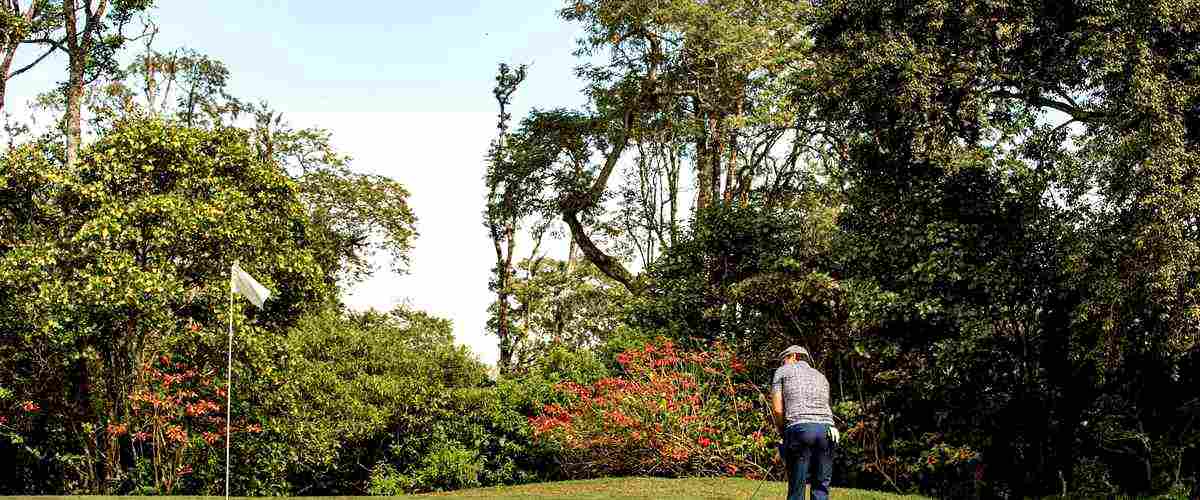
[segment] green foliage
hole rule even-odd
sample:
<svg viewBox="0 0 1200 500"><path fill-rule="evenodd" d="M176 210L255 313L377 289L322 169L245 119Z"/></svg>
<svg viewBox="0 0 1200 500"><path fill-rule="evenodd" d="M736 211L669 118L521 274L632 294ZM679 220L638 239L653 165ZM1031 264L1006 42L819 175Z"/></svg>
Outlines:
<svg viewBox="0 0 1200 500"><path fill-rule="evenodd" d="M822 205L819 196L798 199L794 205L768 209L755 206L744 208L715 207L700 213L689 231L650 268L652 294L634 303L633 322L641 328L676 338L727 342L758 364L774 362L774 354L790 343L803 343L822 353L838 339L845 295L832 275L833 211Z"/></svg>
<svg viewBox="0 0 1200 500"><path fill-rule="evenodd" d="M373 251L385 251L402 270L416 230L404 187L388 178L354 173L321 129L293 130L275 110L227 95L228 71L220 62L191 51L147 52L124 74L114 71L123 30L151 1L117 1L74 42L92 46L71 51L66 113L76 112L82 83L106 75L90 89L95 143L73 161L81 131L68 125L67 169L58 137L9 148L0 160L0 427L0 490L19 493L219 491L222 435L210 404L220 396L227 266L234 258L279 294L264 310L235 310L234 484L251 494L398 493L535 481L568 473L728 474L723 465L766 468L767 450L736 415L785 343L805 344L829 378L845 439L834 476L842 483L951 497L1182 492L1197 481L1200 309L1200 212L1200 13L1195 2L825 1L570 0L560 14L581 27L586 109L534 111L510 134L508 107L526 69L502 67L497 82L501 131L488 156L486 224L497 250L494 318L503 357L499 381L454 341L450 322L415 310L349 314L335 307L338 280L364 277ZM728 395L698 357L680 361L698 373L639 366L631 357L659 334L702 352L721 342L747 364ZM51 1L27 22L10 7L0 8L0 29L9 41L58 38L69 2ZM522 228L540 242L560 217L588 263L513 256ZM673 425L652 439L629 423ZM251 131L225 127L244 114L255 119ZM645 273L635 276L621 259L637 255ZM711 418L711 431L682 419ZM628 383L662 384L657 393Z"/></svg>
<svg viewBox="0 0 1200 500"><path fill-rule="evenodd" d="M417 469L414 473L414 487L437 490L450 490L468 487L478 486L480 472L483 467L476 452L465 448L456 443L437 442L423 457Z"/></svg>
<svg viewBox="0 0 1200 500"><path fill-rule="evenodd" d="M326 311L302 319L287 337L284 357L287 380L259 398L257 404L269 421L263 432L286 452L275 456L251 452L247 457L258 478L270 477L263 471L278 471L289 492L303 489L308 493L383 492L418 492L533 481L544 477L551 457L548 451L531 444L523 410L536 391L523 384L494 384L487 379L486 369L463 348L452 345L449 322L417 311L400 309L387 314ZM369 472L356 465L375 464Z"/></svg>
<svg viewBox="0 0 1200 500"><path fill-rule="evenodd" d="M118 128L85 150L78 170L65 171L33 144L13 150L4 158L1 230L10 236L0 249L0 313L4 318L2 353L7 366L26 366L24 370L4 371L2 385L44 408L45 417L28 423L31 437L58 430L69 438L39 438L24 451L38 456L41 466L75 477L79 488L100 492L121 483L129 442L106 432L107 425L123 425L131 409L130 396L141 386L140 366L162 353L187 352L191 368L210 377L223 371L229 264L238 259L267 286L280 291L279 283L289 283L262 313L238 314L239 325L287 326L300 313L333 298L324 269L317 265L309 245L309 227L294 184L278 167L257 161L243 132L230 129L206 131L177 127L158 121L132 121ZM79 466L68 465L75 453L83 453Z"/></svg>
<svg viewBox="0 0 1200 500"><path fill-rule="evenodd" d="M396 496L401 495L412 488L411 481L406 480L391 464L385 463L380 463L373 468L370 475L370 483L367 489L368 494L374 496Z"/></svg>
<svg viewBox="0 0 1200 500"><path fill-rule="evenodd" d="M516 267L510 283L512 306L509 312L509 329L514 335L511 369L515 373L526 373L534 365L544 362L538 358L571 351L602 346L622 325L625 315L625 306L631 296L623 286L600 272L595 266L585 261L560 261L542 256L520 262ZM489 326L499 321L497 304L491 304ZM557 364L557 360L544 360L548 363Z"/></svg>

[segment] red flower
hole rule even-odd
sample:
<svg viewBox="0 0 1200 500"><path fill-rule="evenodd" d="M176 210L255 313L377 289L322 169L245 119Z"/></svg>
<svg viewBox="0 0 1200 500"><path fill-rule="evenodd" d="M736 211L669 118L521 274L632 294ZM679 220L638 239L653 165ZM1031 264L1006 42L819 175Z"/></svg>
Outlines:
<svg viewBox="0 0 1200 500"><path fill-rule="evenodd" d="M127 431L126 425L122 424L108 424L107 429L108 434L113 437L118 437L125 434Z"/></svg>
<svg viewBox="0 0 1200 500"><path fill-rule="evenodd" d="M730 475L735 475L738 471L739 470L737 466L733 464L727 464L726 467L726 472Z"/></svg>
<svg viewBox="0 0 1200 500"><path fill-rule="evenodd" d="M698 444L703 447L707 447L711 445L712 443L711 439L707 437L700 437L697 441Z"/></svg>
<svg viewBox="0 0 1200 500"><path fill-rule="evenodd" d="M170 426L166 432L167 438L178 443L183 443L187 441L187 433L181 427L177 426Z"/></svg>
<svg viewBox="0 0 1200 500"><path fill-rule="evenodd" d="M191 323L190 326L190 331L194 333L199 331L201 330L201 326L197 323Z"/></svg>
<svg viewBox="0 0 1200 500"><path fill-rule="evenodd" d="M22 409L27 412L36 412L40 410L40 406L38 404L31 401L26 401L21 404Z"/></svg>

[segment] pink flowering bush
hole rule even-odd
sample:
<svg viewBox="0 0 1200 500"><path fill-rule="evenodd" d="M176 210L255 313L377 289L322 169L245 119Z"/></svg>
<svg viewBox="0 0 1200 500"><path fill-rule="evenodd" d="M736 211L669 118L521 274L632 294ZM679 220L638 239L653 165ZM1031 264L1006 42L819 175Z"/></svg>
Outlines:
<svg viewBox="0 0 1200 500"><path fill-rule="evenodd" d="M668 340L625 351L616 357L623 373L587 385L565 382L555 386L566 397L567 403L546 405L540 414L529 419L536 439L551 441L563 450L562 467L569 478L629 475L670 476L711 476L736 475L755 478L770 474L778 459L773 443L767 397L751 383L744 381L745 365L721 344L701 353L681 350Z"/></svg>

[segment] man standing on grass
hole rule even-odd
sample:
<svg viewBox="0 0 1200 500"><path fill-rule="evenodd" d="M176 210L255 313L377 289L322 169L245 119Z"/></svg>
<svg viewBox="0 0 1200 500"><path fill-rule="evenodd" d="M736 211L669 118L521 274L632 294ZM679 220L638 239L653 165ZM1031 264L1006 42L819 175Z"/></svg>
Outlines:
<svg viewBox="0 0 1200 500"><path fill-rule="evenodd" d="M815 468L810 496L812 500L824 500L828 498L832 472L832 450L838 439L838 432L834 425L830 402L829 384L825 376L812 367L812 360L805 348L793 345L781 352L782 365L775 371L772 384L772 412L782 438L780 449L788 476L788 500L803 500L806 481L809 477L810 467Z"/></svg>

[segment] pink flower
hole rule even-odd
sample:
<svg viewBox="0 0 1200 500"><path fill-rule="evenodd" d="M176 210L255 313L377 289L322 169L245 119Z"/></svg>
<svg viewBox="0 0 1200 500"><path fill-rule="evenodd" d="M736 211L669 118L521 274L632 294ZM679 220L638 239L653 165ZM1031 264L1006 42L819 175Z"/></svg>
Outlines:
<svg viewBox="0 0 1200 500"><path fill-rule="evenodd" d="M24 411L32 413L40 410L40 406L38 404L31 401L26 401L21 404L21 407Z"/></svg>

